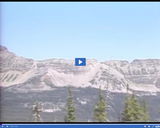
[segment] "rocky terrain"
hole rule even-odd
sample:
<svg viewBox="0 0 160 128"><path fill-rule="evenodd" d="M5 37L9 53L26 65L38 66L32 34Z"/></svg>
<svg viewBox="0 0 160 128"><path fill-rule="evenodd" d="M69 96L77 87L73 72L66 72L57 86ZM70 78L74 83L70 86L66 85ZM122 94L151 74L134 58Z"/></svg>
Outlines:
<svg viewBox="0 0 160 128"><path fill-rule="evenodd" d="M107 89L113 92L120 92L124 93L126 90L126 85L129 84L130 89L138 91L144 91L152 93L160 92L160 59L154 59L138 60L140 59L133 60L130 64L128 61L114 60L116 61L110 60L112 61L99 62L96 60L91 59L87 59L86 66L79 67L75 66L74 60L56 59L51 59L38 61L31 59L25 58L18 56L11 52L7 50L7 48L3 46L0 46L0 55L1 59L0 64L1 75L0 79L2 87L7 87L11 91L27 91L46 90L50 90L56 87L62 87L70 85L76 87L82 87L84 88L89 86L91 87L98 88L100 85L103 89Z"/></svg>
<svg viewBox="0 0 160 128"><path fill-rule="evenodd" d="M86 66L79 67L75 66L74 60L56 59L52 59L37 61L32 59L21 57L11 52L4 46L0 46L0 82L1 98L0 102L1 110L1 122L23 122L34 121L30 118L31 116L31 107L35 101L40 101L43 103L44 109L41 114L43 121L47 122L51 122L55 119L62 122L66 113L64 109L67 99L68 94L67 89L68 85L71 85L72 87L76 110L77 122L81 121L85 122L92 121L93 114L93 110L94 106L98 99L98 89L100 85L106 95L106 90L110 91L110 96L114 98L112 98L106 103L111 106L112 110L108 109L107 108L108 118L111 122L117 121L118 116L124 108L124 103L127 83L129 86L129 92L135 92L140 100L142 98L146 99L151 119L151 121L158 121L155 119L159 118L158 111L160 103L160 59L149 59L143 60L137 59L130 62L122 60L115 60L100 62L94 59L87 59Z"/></svg>

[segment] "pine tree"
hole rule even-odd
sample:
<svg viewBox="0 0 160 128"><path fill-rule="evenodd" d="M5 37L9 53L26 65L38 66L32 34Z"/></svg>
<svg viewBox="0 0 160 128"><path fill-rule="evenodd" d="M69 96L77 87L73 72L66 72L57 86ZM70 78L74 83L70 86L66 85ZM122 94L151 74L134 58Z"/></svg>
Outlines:
<svg viewBox="0 0 160 128"><path fill-rule="evenodd" d="M141 107L135 95L136 94L132 94L132 96L129 96L128 93L126 99L125 104L125 108L123 112L122 113L122 121L125 122L139 122L141 121L143 112Z"/></svg>
<svg viewBox="0 0 160 128"><path fill-rule="evenodd" d="M64 120L66 121L64 122L74 122L76 117L75 116L75 111L73 98L72 94L71 89L72 88L68 87L68 95L67 106L66 111L67 109L67 117L66 115Z"/></svg>
<svg viewBox="0 0 160 128"><path fill-rule="evenodd" d="M131 118L130 112L131 102L130 98L131 100L131 98L127 95L125 102L125 108L123 112L122 113L122 119L121 117L122 121L131 121L130 117Z"/></svg>
<svg viewBox="0 0 160 128"><path fill-rule="evenodd" d="M143 110L140 105L137 99L135 94L133 94L132 97L131 102L132 100L132 107L133 105L132 109L132 113L133 117L132 116L133 121L137 122L141 122L142 117L143 113Z"/></svg>
<svg viewBox="0 0 160 128"><path fill-rule="evenodd" d="M144 122L148 122L150 118L147 107L147 104L145 99L144 98L141 102L141 106L143 111L142 112L142 120L140 121Z"/></svg>
<svg viewBox="0 0 160 128"><path fill-rule="evenodd" d="M129 86L127 83L126 88L126 96L125 103L125 107L122 113L121 112L122 115L121 120L124 121L130 121L130 117L131 118L129 113L130 109L129 109L131 106L131 98L128 94Z"/></svg>
<svg viewBox="0 0 160 128"><path fill-rule="evenodd" d="M96 105L94 109L94 113L93 117L95 122L106 122L107 120L106 105L105 99L104 99L101 88L99 90L99 101Z"/></svg>

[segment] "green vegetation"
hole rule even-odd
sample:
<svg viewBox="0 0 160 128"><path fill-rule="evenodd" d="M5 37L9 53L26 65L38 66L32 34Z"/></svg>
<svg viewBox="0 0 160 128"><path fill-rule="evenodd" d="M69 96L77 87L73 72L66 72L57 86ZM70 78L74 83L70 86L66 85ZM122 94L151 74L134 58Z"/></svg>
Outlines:
<svg viewBox="0 0 160 128"><path fill-rule="evenodd" d="M142 120L140 121L144 122L148 122L150 119L149 112L148 114L147 104L145 99L144 98L141 102L142 116Z"/></svg>
<svg viewBox="0 0 160 128"><path fill-rule="evenodd" d="M94 113L93 117L95 122L106 122L107 120L106 105L105 99L104 99L101 88L99 90L99 100L94 109Z"/></svg>
<svg viewBox="0 0 160 128"><path fill-rule="evenodd" d="M127 95L125 103L125 107L122 113L122 122L141 122L143 113L143 111L135 95L136 94L133 94L130 96Z"/></svg>
<svg viewBox="0 0 160 128"><path fill-rule="evenodd" d="M67 113L67 117L66 115L64 121L67 122L74 122L76 118L75 115L75 111L73 98L70 86L68 88L68 94L67 107L66 109Z"/></svg>
<svg viewBox="0 0 160 128"><path fill-rule="evenodd" d="M128 93L129 89L129 85L127 85L127 93L124 106L124 111L123 109L122 113L118 113L117 118L118 122L146 122L150 121L150 117L147 106L147 103L145 99L142 99L139 101L135 93L129 94ZM94 108L93 113L93 121L96 122L107 122L108 120L108 114L106 110L108 106L106 105L108 105L105 99L102 91L100 87L99 89L99 98ZM68 90L68 97L66 105L66 111L67 113L64 119L65 122L75 122L77 118L76 118L74 102L72 93L71 88L69 85ZM57 121L54 114L54 117L53 121L55 122ZM160 115L160 107L158 111ZM158 120L160 121L160 117ZM35 117L38 118L40 117Z"/></svg>

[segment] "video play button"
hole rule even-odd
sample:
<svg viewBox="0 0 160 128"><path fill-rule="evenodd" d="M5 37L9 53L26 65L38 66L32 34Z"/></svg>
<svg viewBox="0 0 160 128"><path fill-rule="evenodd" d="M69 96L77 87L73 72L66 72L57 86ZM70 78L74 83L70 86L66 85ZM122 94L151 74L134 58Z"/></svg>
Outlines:
<svg viewBox="0 0 160 128"><path fill-rule="evenodd" d="M79 60L79 64L83 63L81 62L83 61Z"/></svg>
<svg viewBox="0 0 160 128"><path fill-rule="evenodd" d="M86 66L86 58L75 58L75 66Z"/></svg>

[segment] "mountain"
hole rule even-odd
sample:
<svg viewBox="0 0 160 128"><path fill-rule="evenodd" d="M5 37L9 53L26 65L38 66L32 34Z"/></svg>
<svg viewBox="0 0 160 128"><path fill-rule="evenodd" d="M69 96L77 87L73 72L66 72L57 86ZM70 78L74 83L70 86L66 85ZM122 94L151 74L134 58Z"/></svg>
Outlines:
<svg viewBox="0 0 160 128"><path fill-rule="evenodd" d="M97 60L93 59L86 59L86 66L78 67L80 66L75 66L74 60L58 59L50 59L37 61L32 59L21 57L11 52L4 46L0 46L0 54L1 52L0 59L0 70L1 75L0 79L1 83L1 87L3 87L10 91L38 91L51 90L55 87L62 87L70 85L76 87L86 88L87 87L99 88L100 84L103 89L107 89L113 92L119 92L126 93L126 85L128 84L130 89L136 91L140 91L153 93L160 92L160 59L147 59L143 60L139 59L133 60L130 64L128 61L118 60L114 60L102 62L98 62Z"/></svg>
<svg viewBox="0 0 160 128"><path fill-rule="evenodd" d="M108 119L112 122L117 121L117 118L124 108L124 104L126 95L126 85L129 84L129 90L137 94L138 100L146 99L149 112L152 121L156 121L159 117L158 112L159 107L160 87L160 59L150 59L142 60L138 59L134 60L130 63L127 61L119 60L100 62L94 59L87 59L86 66L80 67L75 66L74 60L56 59L51 59L38 61L31 59L18 56L10 51L4 46L0 46L0 88L1 92L0 109L1 116L0 121L3 122L24 122L33 121L33 118L31 118L32 106L35 101L39 101L43 103L43 112L40 114L44 122L53 122L53 119L63 122L66 114L65 107L67 100L68 95L68 91L67 86L72 84L72 89L73 95L76 111L76 121L81 122L92 121L93 113L93 109L98 99L99 87L103 88L105 98L108 98L107 103L111 107L107 108ZM106 89L111 91L108 96Z"/></svg>

